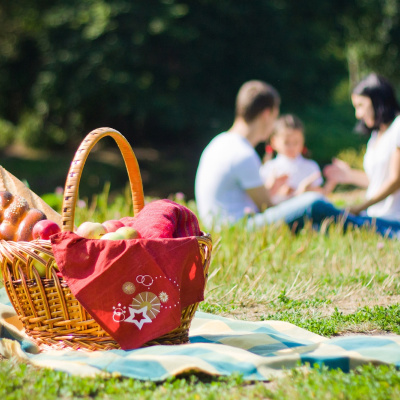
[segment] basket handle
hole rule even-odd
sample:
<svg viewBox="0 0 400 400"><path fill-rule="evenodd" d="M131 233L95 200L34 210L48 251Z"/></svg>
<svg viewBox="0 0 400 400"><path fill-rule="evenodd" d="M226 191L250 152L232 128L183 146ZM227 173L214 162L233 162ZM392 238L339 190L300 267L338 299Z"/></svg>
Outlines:
<svg viewBox="0 0 400 400"><path fill-rule="evenodd" d="M144 198L142 181L138 164L136 157L130 145L124 136L119 132L111 128L102 127L91 131L84 139L76 152L68 173L64 191L64 195L62 209L62 231L73 231L74 227L75 209L78 196L79 185L84 165L90 152L97 142L104 137L111 136L116 142L122 154L128 174L132 195L133 210L135 215L144 207Z"/></svg>

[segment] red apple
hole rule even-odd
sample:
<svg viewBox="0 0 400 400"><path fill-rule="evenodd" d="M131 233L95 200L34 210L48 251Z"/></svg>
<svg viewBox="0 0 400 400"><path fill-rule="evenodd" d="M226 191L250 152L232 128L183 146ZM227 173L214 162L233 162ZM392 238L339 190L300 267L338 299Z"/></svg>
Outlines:
<svg viewBox="0 0 400 400"><path fill-rule="evenodd" d="M108 233L110 232L114 232L118 229L125 226L121 221L117 220L108 220L102 223L102 224L106 229Z"/></svg>
<svg viewBox="0 0 400 400"><path fill-rule="evenodd" d="M59 233L61 230L58 224L50 220L44 219L46 220L41 220L36 223L33 228L32 233L33 239L38 239L49 240L50 236L54 234Z"/></svg>

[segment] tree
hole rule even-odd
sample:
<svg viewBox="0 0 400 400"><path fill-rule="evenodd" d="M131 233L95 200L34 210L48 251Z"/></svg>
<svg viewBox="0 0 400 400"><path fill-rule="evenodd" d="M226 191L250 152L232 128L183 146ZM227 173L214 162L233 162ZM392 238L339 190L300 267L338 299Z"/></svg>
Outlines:
<svg viewBox="0 0 400 400"><path fill-rule="evenodd" d="M301 111L309 104L330 106L333 92L347 79L349 65L352 79L365 70L377 66L391 77L398 59L399 28L397 23L398 7L396 0L358 0L354 3L338 0L330 2L286 0L199 0L195 1L157 0L76 0L38 1L17 0L0 4L0 80L2 91L0 102L0 130L5 143L15 136L31 146L52 147L68 145L74 148L88 131L99 126L113 126L139 145L176 143L190 141L202 145L219 130L226 129L232 121L234 98L240 85L247 79L263 79L277 87L283 98L283 108Z"/></svg>

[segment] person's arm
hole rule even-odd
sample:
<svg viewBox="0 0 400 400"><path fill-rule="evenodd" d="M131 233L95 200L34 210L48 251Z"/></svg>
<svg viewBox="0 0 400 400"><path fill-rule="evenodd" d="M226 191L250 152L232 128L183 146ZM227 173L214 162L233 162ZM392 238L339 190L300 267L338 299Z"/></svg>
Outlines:
<svg viewBox="0 0 400 400"><path fill-rule="evenodd" d="M307 177L302 180L299 185L294 195L298 195L308 191L318 192L326 196L332 192L335 188L337 184L335 180L327 180L323 186L313 186L314 183L322 177L320 171L316 171Z"/></svg>
<svg viewBox="0 0 400 400"><path fill-rule="evenodd" d="M332 180L327 180L324 185L324 186L320 188L321 190L320 194L321 193L325 196L326 196L333 192L336 186L337 186L337 182Z"/></svg>
<svg viewBox="0 0 400 400"><path fill-rule="evenodd" d="M247 189L246 192L251 198L257 206L258 208L261 212L265 210L267 208L273 206L268 190L265 186L258 186L260 187L250 188L252 189Z"/></svg>
<svg viewBox="0 0 400 400"><path fill-rule="evenodd" d="M268 191L269 195L273 196L273 195L277 194L282 187L284 187L289 177L286 173L282 175L277 177L271 176L265 183L265 185Z"/></svg>
<svg viewBox="0 0 400 400"><path fill-rule="evenodd" d="M320 187L321 186L312 186L315 182L321 178L321 174L320 171L315 171L301 181L298 186L295 192L295 195L298 195L304 193L304 192L313 190L315 191L319 191Z"/></svg>
<svg viewBox="0 0 400 400"><path fill-rule="evenodd" d="M390 165L390 169L388 178L384 181L379 191L371 198L359 205L353 206L349 208L349 211L354 214L357 214L371 206L383 200L387 197L392 194L396 191L400 189L400 148L397 147L391 158Z"/></svg>
<svg viewBox="0 0 400 400"><path fill-rule="evenodd" d="M364 188L368 188L369 182L368 177L364 171L351 168L347 163L343 161L338 159L334 159L332 164L326 166L323 171L325 177L329 180L342 184L350 184Z"/></svg>

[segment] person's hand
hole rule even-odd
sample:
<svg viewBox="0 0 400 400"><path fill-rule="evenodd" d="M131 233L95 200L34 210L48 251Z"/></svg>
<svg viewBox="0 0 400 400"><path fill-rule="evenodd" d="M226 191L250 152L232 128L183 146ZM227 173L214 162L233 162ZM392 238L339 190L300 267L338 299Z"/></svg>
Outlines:
<svg viewBox="0 0 400 400"><path fill-rule="evenodd" d="M334 182L343 184L350 183L350 177L352 169L347 163L339 159L332 159L332 163L324 167L323 172L324 176L329 180Z"/></svg>
<svg viewBox="0 0 400 400"><path fill-rule="evenodd" d="M310 190L310 189L315 181L321 177L321 173L318 171L316 171L305 178L300 182L298 187L295 192L295 195L298 195Z"/></svg>
<svg viewBox="0 0 400 400"><path fill-rule="evenodd" d="M350 206L347 208L348 212L355 215L359 215L365 208L363 204L359 205L354 205Z"/></svg>
<svg viewBox="0 0 400 400"><path fill-rule="evenodd" d="M267 185L268 189L272 195L273 195L281 191L281 188L284 187L289 177L287 174L284 174L279 176L271 178Z"/></svg>
<svg viewBox="0 0 400 400"><path fill-rule="evenodd" d="M283 196L290 197L294 196L295 192L295 191L293 188L286 184L282 185L284 186L281 186L277 193L279 195Z"/></svg>

